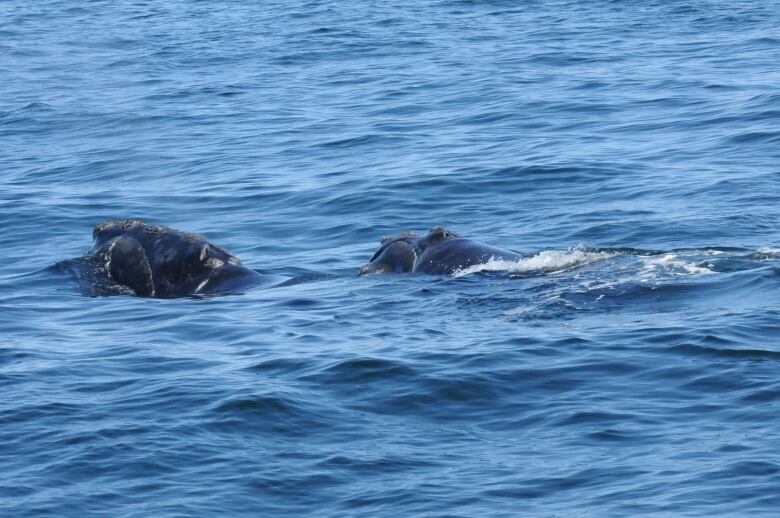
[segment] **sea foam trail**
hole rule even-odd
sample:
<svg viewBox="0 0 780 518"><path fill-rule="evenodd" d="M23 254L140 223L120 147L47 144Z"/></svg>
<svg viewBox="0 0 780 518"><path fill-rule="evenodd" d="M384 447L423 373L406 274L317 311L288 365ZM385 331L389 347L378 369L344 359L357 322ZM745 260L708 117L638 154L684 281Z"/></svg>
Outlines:
<svg viewBox="0 0 780 518"><path fill-rule="evenodd" d="M751 256L756 259L763 260L776 259L774 258L780 257L780 248L776 247L763 247L756 250L756 252Z"/></svg>
<svg viewBox="0 0 780 518"><path fill-rule="evenodd" d="M530 273L547 274L565 271L575 268L622 257L629 260L629 264L622 264L617 268L621 271L634 271L633 278L643 281L655 280L662 278L692 275L711 275L717 273L710 268L711 264L687 259L675 253L665 253L661 255L627 254L623 253L591 250L579 246L564 250L546 250L517 261L500 260L492 258L486 262L457 270L452 276L458 277L481 272L499 271L514 274L525 274Z"/></svg>
<svg viewBox="0 0 780 518"><path fill-rule="evenodd" d="M561 271L609 259L618 255L614 253L589 251L581 247L575 247L568 250L544 250L533 256L515 261L498 260L492 258L485 263L474 265L456 271L452 276L459 277L485 271L505 271L511 273L523 273L534 272L545 273Z"/></svg>
<svg viewBox="0 0 780 518"><path fill-rule="evenodd" d="M659 257L643 257L643 267L639 274L641 280L650 280L662 274L665 276L698 275L711 275L717 273L706 266L682 259L676 254L670 252Z"/></svg>

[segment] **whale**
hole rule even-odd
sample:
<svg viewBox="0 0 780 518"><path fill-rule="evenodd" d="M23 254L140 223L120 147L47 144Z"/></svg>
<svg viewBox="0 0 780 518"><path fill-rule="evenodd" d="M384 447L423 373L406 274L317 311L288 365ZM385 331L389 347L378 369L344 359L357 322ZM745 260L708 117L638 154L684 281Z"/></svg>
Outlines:
<svg viewBox="0 0 780 518"><path fill-rule="evenodd" d="M405 273L420 273L434 275L448 275L469 267L495 260L516 262L523 258L520 254L473 241L458 234L438 226L431 229L426 235L421 236L414 232L408 232L393 236L382 238L380 247L368 262L359 269L358 276L374 274Z"/></svg>
<svg viewBox="0 0 780 518"><path fill-rule="evenodd" d="M84 277L88 278L94 293L103 295L117 293L134 295L142 297L169 298L193 295L228 293L260 283L263 275L244 266L239 259L222 246L211 243L199 234L185 232L164 226L153 225L141 220L117 220L103 222L93 229L93 247L80 259L79 264L89 270Z"/></svg>

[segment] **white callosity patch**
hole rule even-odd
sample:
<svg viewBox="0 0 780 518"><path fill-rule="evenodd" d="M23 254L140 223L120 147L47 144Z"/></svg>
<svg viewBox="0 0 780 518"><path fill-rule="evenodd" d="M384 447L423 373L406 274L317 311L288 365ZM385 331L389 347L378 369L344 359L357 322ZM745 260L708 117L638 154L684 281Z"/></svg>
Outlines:
<svg viewBox="0 0 780 518"><path fill-rule="evenodd" d="M201 282L197 287L194 292L195 293L201 293L202 290L206 285L209 282L210 278L207 278Z"/></svg>
<svg viewBox="0 0 780 518"><path fill-rule="evenodd" d="M213 257L210 257L206 259L204 263L207 268L213 269L217 269L223 266L224 262L221 260L217 258Z"/></svg>

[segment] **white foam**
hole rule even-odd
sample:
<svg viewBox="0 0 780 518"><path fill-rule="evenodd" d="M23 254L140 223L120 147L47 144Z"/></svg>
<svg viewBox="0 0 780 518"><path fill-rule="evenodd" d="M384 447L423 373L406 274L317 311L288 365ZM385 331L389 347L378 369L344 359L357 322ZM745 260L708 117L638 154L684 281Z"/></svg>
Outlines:
<svg viewBox="0 0 780 518"><path fill-rule="evenodd" d="M639 273L641 280L645 281L665 275L686 275L690 274L697 275L709 275L717 273L709 268L679 258L678 254L668 253L661 256L653 257L644 257L644 267Z"/></svg>
<svg viewBox="0 0 780 518"><path fill-rule="evenodd" d="M453 276L458 277L485 271L500 271L512 273L543 272L550 272L561 271L614 257L616 254L604 252L589 252L579 246L565 251L557 250L549 250L540 252L533 256L514 261L499 260L491 257L487 262L460 269L454 272Z"/></svg>

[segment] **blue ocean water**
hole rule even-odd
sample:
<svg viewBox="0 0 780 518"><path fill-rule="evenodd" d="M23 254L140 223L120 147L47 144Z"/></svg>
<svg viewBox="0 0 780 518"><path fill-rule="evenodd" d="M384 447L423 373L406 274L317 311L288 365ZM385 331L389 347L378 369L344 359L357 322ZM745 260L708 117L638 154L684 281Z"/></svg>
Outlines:
<svg viewBox="0 0 780 518"><path fill-rule="evenodd" d="M773 1L509 1L425 0L409 2L195 1L6 2L0 2L0 514L7 516L423 515L428 516L775 516L780 505L780 66L780 3ZM93 225L115 218L136 218L204 234L265 275L292 281L222 297L157 300L125 296L89 297L52 265L89 249ZM445 277L408 275L355 277L383 236L436 225L527 256L516 264L489 264Z"/></svg>

